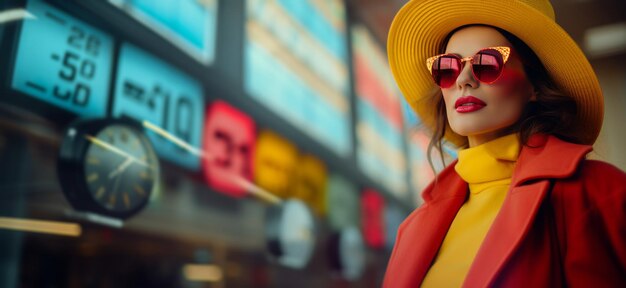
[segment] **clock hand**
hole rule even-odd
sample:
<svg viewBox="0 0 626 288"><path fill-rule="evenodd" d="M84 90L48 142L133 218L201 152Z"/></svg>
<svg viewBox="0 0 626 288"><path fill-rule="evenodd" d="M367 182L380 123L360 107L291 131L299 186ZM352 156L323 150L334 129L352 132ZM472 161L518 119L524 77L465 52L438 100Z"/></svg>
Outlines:
<svg viewBox="0 0 626 288"><path fill-rule="evenodd" d="M24 9L10 9L12 10L7 10L0 12L0 23L5 23L18 20L27 19L37 19L37 17Z"/></svg>
<svg viewBox="0 0 626 288"><path fill-rule="evenodd" d="M114 197L115 195L116 194L118 194L119 183L121 178L123 177L118 177L114 180L113 189L112 191L111 191L114 195L110 195ZM110 205L115 204L113 203L109 203Z"/></svg>
<svg viewBox="0 0 626 288"><path fill-rule="evenodd" d="M136 158L120 149L108 143L90 135L85 135L86 139L99 146L117 154L125 157L132 160L132 162L137 163L141 165L150 168L154 168L146 163L146 162Z"/></svg>
<svg viewBox="0 0 626 288"><path fill-rule="evenodd" d="M145 120L142 122L143 126L160 135L192 154L205 159L214 159L215 157L209 153L193 146L160 127ZM237 185L245 189L247 192L256 197L273 204L278 204L282 202L280 198L240 176L236 175L231 175L229 180L233 182Z"/></svg>
<svg viewBox="0 0 626 288"><path fill-rule="evenodd" d="M133 159L129 158L128 158L122 163L114 170L109 174L108 178L111 179L118 175L124 171L133 163Z"/></svg>
<svg viewBox="0 0 626 288"><path fill-rule="evenodd" d="M176 145L187 151L192 154L203 158L209 156L201 150L191 145L183 140L168 132L162 128L148 121L144 120L142 124L147 128L158 134L163 137L172 142Z"/></svg>
<svg viewBox="0 0 626 288"><path fill-rule="evenodd" d="M240 176L236 175L231 175L230 180L247 190L250 194L268 202L274 204L279 204L283 201L280 198L260 187L252 183L246 179Z"/></svg>

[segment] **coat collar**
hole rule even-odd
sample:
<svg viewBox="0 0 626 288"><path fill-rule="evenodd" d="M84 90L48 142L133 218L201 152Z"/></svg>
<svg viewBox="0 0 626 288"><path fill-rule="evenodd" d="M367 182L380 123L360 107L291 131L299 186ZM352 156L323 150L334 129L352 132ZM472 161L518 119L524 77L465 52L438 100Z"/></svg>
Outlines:
<svg viewBox="0 0 626 288"><path fill-rule="evenodd" d="M556 179L569 177L576 171L578 164L584 157L588 153L592 150L592 146L569 143L551 135L536 134L531 137L526 145L522 146L515 170L512 177L512 187L519 186L525 182L538 179ZM437 185L433 182L424 191L422 195L425 202L433 201L437 202L442 199L458 196L459 192L465 195L466 191L458 191L451 189L452 184L461 179L454 169L457 162L456 159L440 173L437 178Z"/></svg>
<svg viewBox="0 0 626 288"><path fill-rule="evenodd" d="M478 287L489 286L501 269L517 248L529 230L537 212L550 186L549 179L568 177L575 173L579 163L590 150L590 146L568 143L553 136L541 135L533 135L522 149L512 177L511 187L500 210L483 242L465 279L464 286ZM433 182L422 194L426 203L423 208L423 216L428 225L417 227L407 226L406 234L420 235L421 241L415 241L410 248L399 252L402 257L414 257L419 259L411 272L412 284L419 284L425 276L456 214L465 201L468 191L467 185L453 169L454 162L439 174L436 186ZM420 231L409 231L415 229Z"/></svg>
<svg viewBox="0 0 626 288"><path fill-rule="evenodd" d="M584 157L588 153L593 149L588 145L583 145L566 142L553 136L541 135L542 134L531 137L523 149L518 160L518 164L512 180L513 186L517 186L531 180L540 179L557 179L569 177L575 173L579 163Z"/></svg>

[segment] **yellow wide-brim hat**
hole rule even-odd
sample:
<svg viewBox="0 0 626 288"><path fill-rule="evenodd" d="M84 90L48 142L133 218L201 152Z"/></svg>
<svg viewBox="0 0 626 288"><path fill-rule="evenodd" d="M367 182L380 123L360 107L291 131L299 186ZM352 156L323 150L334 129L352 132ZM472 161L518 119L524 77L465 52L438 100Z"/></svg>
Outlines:
<svg viewBox="0 0 626 288"><path fill-rule="evenodd" d="M593 144L597 138L601 128L604 108L602 92L596 76L588 60L575 42L555 21L554 11L549 1L535 0L413 0L404 5L394 18L388 35L387 50L390 67L397 83L405 98L420 118L423 124L432 129L435 123L436 109L424 99L433 92L436 87L425 65L426 58L439 54L440 46L451 31L461 26L473 24L484 24L504 29L519 38L535 52L558 87L566 95L573 97L577 103L577 113L573 129L574 136L583 144ZM459 146L464 146L467 142L466 138L455 133L447 126L445 139Z"/></svg>

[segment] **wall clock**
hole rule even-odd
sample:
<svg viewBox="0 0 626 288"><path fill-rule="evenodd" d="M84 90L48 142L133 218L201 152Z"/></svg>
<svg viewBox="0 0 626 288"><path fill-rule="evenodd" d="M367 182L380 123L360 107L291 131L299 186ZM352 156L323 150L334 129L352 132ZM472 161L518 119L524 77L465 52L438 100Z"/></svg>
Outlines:
<svg viewBox="0 0 626 288"><path fill-rule="evenodd" d="M126 119L99 119L95 120L84 120L73 123L66 131L61 145L58 162L58 175L64 193L69 202L75 209L123 219L130 217L140 211L147 203L160 178L160 170L158 160L150 142L144 135L142 128L139 123Z"/></svg>
<svg viewBox="0 0 626 288"><path fill-rule="evenodd" d="M336 271L345 279L352 281L359 279L362 275L365 269L366 259L366 250L363 238L360 230L355 226L350 226L334 232L329 238L329 242L327 248L329 258L330 266Z"/></svg>
<svg viewBox="0 0 626 288"><path fill-rule="evenodd" d="M313 214L302 201L294 199L290 199L284 201L277 205L269 207L266 217L266 242L268 250L271 256L284 266L297 269L302 269L307 265L312 256L316 241L315 234L315 226Z"/></svg>

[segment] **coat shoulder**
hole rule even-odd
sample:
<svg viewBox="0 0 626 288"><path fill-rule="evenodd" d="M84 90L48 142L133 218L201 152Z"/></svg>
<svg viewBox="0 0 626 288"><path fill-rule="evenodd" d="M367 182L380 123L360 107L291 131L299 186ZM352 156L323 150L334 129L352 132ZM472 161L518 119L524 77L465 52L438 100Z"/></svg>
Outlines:
<svg viewBox="0 0 626 288"><path fill-rule="evenodd" d="M597 199L598 201L607 202L610 200L617 203L626 203L626 173L618 168L606 162L595 160L584 160L581 163L577 176L588 196L592 199Z"/></svg>
<svg viewBox="0 0 626 288"><path fill-rule="evenodd" d="M584 195L583 197L589 201L597 200L601 201L606 198L618 198L626 202L626 173L618 168L608 163L602 161L585 159L581 161L576 172L569 177L556 182L557 187L560 186L565 189L554 189L557 191L562 191L566 193L567 197L574 197L574 190L578 190Z"/></svg>
<svg viewBox="0 0 626 288"><path fill-rule="evenodd" d="M582 177L597 178L606 178L615 182L622 182L622 184L626 184L626 173L613 165L603 161L586 159L580 163L580 174Z"/></svg>

